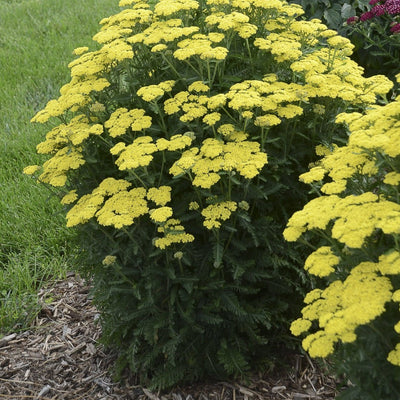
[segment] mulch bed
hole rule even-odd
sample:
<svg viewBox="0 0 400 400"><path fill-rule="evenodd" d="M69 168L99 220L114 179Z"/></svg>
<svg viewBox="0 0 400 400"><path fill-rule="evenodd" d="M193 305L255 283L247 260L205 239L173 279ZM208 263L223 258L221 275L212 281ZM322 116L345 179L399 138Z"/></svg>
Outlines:
<svg viewBox="0 0 400 400"><path fill-rule="evenodd" d="M159 394L132 383L114 383L109 370L115 358L111 353L106 351L98 342L101 332L100 326L96 322L99 317L97 310L91 303L88 284L78 276L70 274L67 279L56 283L52 287L41 290L42 310L28 331L8 335L0 339L0 399L77 400L109 400L113 399L162 400L279 400L285 399L300 400L330 400L335 398L335 382L333 378L324 375L313 361L304 356L298 355L293 357L293 365L290 370L271 376L254 376L249 382L243 383L234 381L228 382L204 383L175 389L168 393Z"/></svg>

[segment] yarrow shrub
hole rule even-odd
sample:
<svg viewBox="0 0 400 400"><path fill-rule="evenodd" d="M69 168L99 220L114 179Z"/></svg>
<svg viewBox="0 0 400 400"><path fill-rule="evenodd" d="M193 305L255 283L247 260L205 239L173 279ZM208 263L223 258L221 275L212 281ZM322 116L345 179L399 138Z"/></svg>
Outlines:
<svg viewBox="0 0 400 400"><path fill-rule="evenodd" d="M301 237L317 248L307 259L304 266L309 273L320 278L320 285L306 295L301 317L292 323L291 330L294 335L307 334L303 341L303 347L313 357L326 357L335 352L338 370L345 373L356 386L344 394L342 398L385 399L400 399L400 188L400 95L394 101L382 106L374 106L364 114L356 113L345 113L338 115L337 122L348 125L350 135L348 144L342 147L318 148L319 154L325 154L324 158L300 177L301 181L311 184L315 190L320 190L323 195L312 200L300 211L293 214L284 233L287 240L297 240ZM400 82L400 73L396 78Z"/></svg>
<svg viewBox="0 0 400 400"><path fill-rule="evenodd" d="M96 52L82 46L74 51L78 58L70 63L71 81L60 89L60 98L51 101L33 118L34 122L51 124L52 128L36 150L51 157L40 166L28 166L24 172L37 176L38 180L59 189L66 211L67 226L80 229L87 273L93 277L95 301L101 312L104 342L119 352L119 369L129 366L142 383L161 388L210 376L242 375L273 360L274 348L289 341L289 322L299 310L298 305L307 282L299 266L306 250L287 244L281 235L288 216L310 198L307 187L297 180L315 158L312 148L320 143L341 143L346 137L345 128L334 123L336 115L347 110L362 112L392 87L391 82L383 76L364 78L360 67L349 58L353 45L317 20L301 21L302 8L282 1L240 0L161 0L153 6L142 0L121 0L122 12L101 21L102 28L93 38L102 46Z"/></svg>

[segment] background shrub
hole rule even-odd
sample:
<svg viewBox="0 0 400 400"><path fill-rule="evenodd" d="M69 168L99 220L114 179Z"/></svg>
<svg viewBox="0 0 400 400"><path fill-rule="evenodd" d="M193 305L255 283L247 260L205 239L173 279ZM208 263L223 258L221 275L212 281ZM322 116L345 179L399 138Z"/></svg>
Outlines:
<svg viewBox="0 0 400 400"><path fill-rule="evenodd" d="M347 33L356 47L357 61L366 68L366 75L372 75L376 73L383 73L391 79L395 81L395 75L398 71L400 55L400 0L370 0L368 10L358 14L347 19Z"/></svg>
<svg viewBox="0 0 400 400"><path fill-rule="evenodd" d="M39 181L58 188L67 209L67 226L80 228L87 273L94 278L95 301L101 312L104 342L119 351L119 369L129 366L144 383L160 388L209 376L244 375L251 367L262 368L272 361L277 348L290 345L288 325L298 311L299 298L309 285L299 267L308 251L303 247L288 245L281 236L288 216L313 196L297 178L315 158L312 148L319 143L340 143L346 140L345 128L334 123L335 116L344 110L362 111L390 89L391 83L383 76L364 78L361 70L349 57L352 47L349 41L317 21L298 21L302 8L279 0L271 2L210 0L206 1L161 0L152 7L144 1L120 0L123 11L102 21L102 29L93 38L102 45L100 50L90 51L85 47L75 49L77 58L70 63L72 81L63 87L59 98L51 101L32 120L36 122L50 123L52 127L36 150L52 157L41 166L28 166L24 172L37 175Z"/></svg>
<svg viewBox="0 0 400 400"><path fill-rule="evenodd" d="M289 2L298 4L302 6L305 12L305 15L307 19L317 18L322 20L329 28L337 31L343 35L345 32L344 25L347 19L364 12L368 11L368 0L340 0L336 1L322 0L293 0Z"/></svg>
<svg viewBox="0 0 400 400"><path fill-rule="evenodd" d="M301 317L291 325L292 332L296 335L308 332L302 344L312 357L326 357L335 352L334 365L339 373L344 373L355 386L344 392L340 399L398 399L400 395L400 315L399 311L400 293L400 201L399 194L400 172L400 95L396 100L383 106L374 106L363 115L358 113L345 113L337 116L337 122L348 124L350 133L348 145L330 150L326 148L326 155L319 164L299 178L325 194L312 200L300 211L293 214L284 233L287 240L295 240L302 236L317 248L306 260L305 267L309 273L319 277L317 287L307 294Z"/></svg>
<svg viewBox="0 0 400 400"><path fill-rule="evenodd" d="M384 74L393 80L398 70L400 55L400 0L344 0L332 2L327 0L295 0L290 2L299 4L305 9L305 15L308 19L319 18L330 28L336 30L344 36L349 38L355 46L352 57L358 64L365 68L365 75Z"/></svg>

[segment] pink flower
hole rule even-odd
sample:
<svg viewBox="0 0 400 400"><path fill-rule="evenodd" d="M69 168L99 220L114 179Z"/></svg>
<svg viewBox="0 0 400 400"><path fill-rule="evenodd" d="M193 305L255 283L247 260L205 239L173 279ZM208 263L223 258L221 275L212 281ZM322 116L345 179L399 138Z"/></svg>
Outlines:
<svg viewBox="0 0 400 400"><path fill-rule="evenodd" d="M393 34L400 33L400 23L398 23L394 25L390 28L390 30Z"/></svg>
<svg viewBox="0 0 400 400"><path fill-rule="evenodd" d="M349 18L348 18L346 22L348 25L352 25L356 24L359 20L359 17L358 16L354 16Z"/></svg>
<svg viewBox="0 0 400 400"><path fill-rule="evenodd" d="M371 9L371 11L374 15L375 16L380 16L384 14L385 14L386 10L385 5L380 4Z"/></svg>
<svg viewBox="0 0 400 400"><path fill-rule="evenodd" d="M380 2L380 0L370 0L369 3L370 5L374 5Z"/></svg>
<svg viewBox="0 0 400 400"><path fill-rule="evenodd" d="M400 0L387 0L386 4L385 2L386 11L390 14L400 14Z"/></svg>
<svg viewBox="0 0 400 400"><path fill-rule="evenodd" d="M374 17L374 13L372 11L368 11L364 13L360 16L360 21L364 21L372 19Z"/></svg>

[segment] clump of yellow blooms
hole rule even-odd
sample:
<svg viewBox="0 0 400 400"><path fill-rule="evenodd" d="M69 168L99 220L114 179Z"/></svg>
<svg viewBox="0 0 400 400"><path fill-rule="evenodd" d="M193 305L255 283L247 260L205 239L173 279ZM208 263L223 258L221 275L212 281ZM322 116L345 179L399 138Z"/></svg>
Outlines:
<svg viewBox="0 0 400 400"><path fill-rule="evenodd" d="M357 105L373 104L377 95L386 93L392 85L383 75L364 79L361 68L348 58L353 46L350 42L331 31L318 20L306 21L297 20L303 12L300 6L287 4L284 0L207 1L201 10L197 0L161 0L152 8L145 0L121 1L122 12L101 21L102 28L93 38L102 46L98 51L91 51L86 47L79 47L73 53L78 57L69 64L72 80L60 90L61 97L51 101L31 121L43 123L58 116L63 122L48 133L45 141L37 146L37 152L53 156L42 167L39 180L54 186L67 188L62 204L72 204L67 216L68 227L83 224L94 218L102 225L121 229L148 215L148 221L159 224L171 218L174 211L174 185L167 184L162 174L159 179L160 186L149 183L142 177L161 161L161 174L168 173L171 178L189 180L192 184L195 202L200 189L214 190L219 202L205 207L199 215L205 216L204 225L209 229L219 229L226 215L212 218L207 213L224 205L224 213L234 213L237 207L227 206L247 199L238 197L232 202L232 180L243 182L256 178L268 164L265 143L269 130L283 122L303 115L305 108L311 100L316 114L324 115L325 106L318 101L326 97ZM236 50L232 44L234 39L242 42L248 57L272 57L273 62L291 71L294 77L290 82L281 79L280 75L267 69L259 79L245 79L228 84L222 80L224 66ZM102 157L107 159L109 178L117 175L134 187L104 194L100 185L86 192L69 186L76 176L96 163L102 164ZM344 171L333 171L334 176L342 176L326 192L333 193L343 186ZM336 235L345 241L345 233L350 223L346 220L341 228L336 221ZM109 97L116 86L126 99L120 104ZM203 14L203 23L191 25L192 19L186 17L193 12ZM156 75L146 59L164 67L165 73ZM156 202L158 209L149 208L147 201L154 200L157 193L165 200ZM187 125L193 132L189 135L170 123ZM93 146L101 147L103 153L96 156L89 150ZM312 173L321 179L324 166L319 166ZM125 71L118 80L114 80L114 71ZM138 80L128 80L133 71L138 71ZM351 171L355 160L349 160L346 171ZM38 168L28 167L24 172L35 173ZM381 225L388 224L387 218L382 214ZM387 180L396 181L398 176L388 176ZM373 215L384 212L376 208ZM170 243L164 237L163 247ZM395 144L386 143L392 150ZM221 180L225 191L221 193ZM168 188L168 194L160 188ZM365 230L372 229L371 223Z"/></svg>
<svg viewBox="0 0 400 400"><path fill-rule="evenodd" d="M245 357L238 364L237 374L256 352L252 347L266 342L264 332L276 323L270 321L294 301L289 287L283 300L270 297L268 280L299 288L301 284L283 274L299 255L288 247L281 235L287 215L291 214L300 199L310 198L297 179L314 157L313 148L327 156L301 177L304 182L321 182L328 173L331 179L321 188L324 195L293 216L284 235L293 241L309 229L332 230L332 239L349 252L360 249L380 231L395 238L399 233L400 207L393 197L375 191L342 196L353 174L365 174L367 182L376 179L394 190L400 179L399 171L390 165L383 175L374 161L375 146L388 157L396 157L399 149L396 102L380 108L375 102L389 91L393 84L384 76L364 77L362 68L349 58L353 45L317 20L302 21L302 7L279 0L120 0L121 12L102 20L100 30L94 37L98 51L79 46L70 65L71 81L62 87L59 94L31 119L34 123L49 123L50 129L37 151L50 157L41 165L28 166L24 173L35 175L40 182L56 187L66 211L67 227L76 227L94 242L81 243L100 260L93 274L103 274L99 287L118 286L117 297L140 303L137 311L118 310L126 314L117 324L141 323L160 317L150 328L121 329L137 341L127 351L131 362L146 355L143 376L165 376L170 366L184 365L180 362L210 357L189 376L202 376L204 363L225 369L223 341ZM339 340L353 341L358 323L367 323L381 313L390 296L400 297L390 279L396 272L397 253L384 253L381 258L361 263L343 283L339 280L325 291L315 291L307 298L308 312L292 326L297 333L307 331L316 320L322 328L304 343L313 355L328 354ZM330 243L316 250L307 260L305 269L321 278L331 277L344 261L337 247ZM241 327L239 336L228 328L214 331L209 353L195 347L203 341L186 343L180 328L194 320L197 331L219 328L228 314L227 327ZM348 148L334 146L347 135L345 126L332 123L339 113L338 121L349 123L352 133ZM354 286L363 300L354 307ZM384 112L384 122L374 125L378 114ZM280 314L276 326L283 326L284 317ZM108 282L104 274L119 278ZM268 299L268 305L259 305L260 299ZM362 270L369 271L363 280Z"/></svg>
<svg viewBox="0 0 400 400"><path fill-rule="evenodd" d="M291 328L293 335L299 335L308 331L308 335L303 341L303 347L314 357L325 357L334 352L336 342L351 343L357 340L356 328L367 325L379 316L384 315L390 302L400 303L399 289L400 262L400 95L395 100L384 105L371 107L365 114L355 113L342 113L337 118L337 123L347 124L350 132L348 143L345 147L318 148L318 153L325 156L310 171L299 177L302 181L321 188L325 195L312 200L290 218L284 233L285 238L290 241L298 240L306 231L323 232L325 238L331 238L330 245L320 247L310 255L304 266L313 275L331 278L325 290L315 289L306 296L301 318L293 322ZM399 342L386 358L391 363L400 367L400 337ZM316 323L320 330L310 333L311 327ZM336 279L343 271L347 271L345 279ZM400 325L398 321L393 328L398 334ZM332 182L323 184L326 175ZM330 190L328 185L333 185L334 189ZM400 83L400 73L396 76Z"/></svg>

